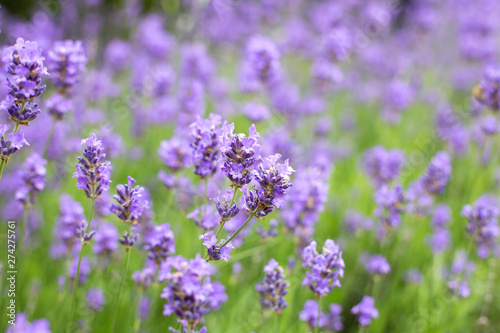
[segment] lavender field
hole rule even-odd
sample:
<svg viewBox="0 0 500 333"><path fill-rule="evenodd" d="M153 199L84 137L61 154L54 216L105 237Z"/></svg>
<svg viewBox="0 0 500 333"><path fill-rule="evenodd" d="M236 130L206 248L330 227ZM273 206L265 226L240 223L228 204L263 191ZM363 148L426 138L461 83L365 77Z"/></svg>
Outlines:
<svg viewBox="0 0 500 333"><path fill-rule="evenodd" d="M500 333L500 113L500 1L493 0L104 0L0 0L0 309L0 331L9 333L138 332L216 333L423 332Z"/></svg>

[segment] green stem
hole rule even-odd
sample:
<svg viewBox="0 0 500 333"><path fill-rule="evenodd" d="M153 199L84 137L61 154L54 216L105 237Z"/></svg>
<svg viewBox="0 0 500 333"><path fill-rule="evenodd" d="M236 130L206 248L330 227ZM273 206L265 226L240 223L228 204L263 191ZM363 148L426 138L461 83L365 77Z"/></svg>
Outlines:
<svg viewBox="0 0 500 333"><path fill-rule="evenodd" d="M255 216L256 212L253 212L241 226L219 247L221 248L225 246L240 233L249 222Z"/></svg>
<svg viewBox="0 0 500 333"><path fill-rule="evenodd" d="M52 142L54 133L55 132L55 128L58 121L59 120L54 119L50 129L49 135L46 142L43 153L43 158L46 159L48 151Z"/></svg>
<svg viewBox="0 0 500 333"><path fill-rule="evenodd" d="M140 305L143 297L143 288L141 287L139 287L139 293L138 298L139 300L137 308L137 312L136 319L134 325L134 331L135 333L139 332L139 331L141 324L141 317L139 313L140 309Z"/></svg>
<svg viewBox="0 0 500 333"><path fill-rule="evenodd" d="M113 320L112 325L112 331L110 332L115 332L117 318L118 316L119 303L121 292L122 292L125 281L127 274L130 262L131 253L132 247L131 247L127 250L127 254L126 264L125 268L123 272L119 290L118 293L115 304L115 311ZM131 225L130 223L129 230L129 234L131 234Z"/></svg>
<svg viewBox="0 0 500 333"><path fill-rule="evenodd" d="M6 160L2 159L0 163L0 180L1 180L4 167L6 163ZM15 127L13 131L13 133L17 133L18 130L20 125L18 124L20 123L16 123ZM24 110L24 104L23 104L21 112ZM7 146L7 148L10 147L10 141Z"/></svg>
<svg viewBox="0 0 500 333"><path fill-rule="evenodd" d="M75 312L76 305L78 297L77 296L77 292L79 281L81 263L83 256L84 249L87 243L83 242L80 250L77 268L76 274L73 283L73 287L72 304L70 316L70 325L73 323ZM86 233L89 232L94 210L95 200L94 192L95 190L94 185L92 188L92 192L91 207L88 220L88 224L86 229Z"/></svg>
<svg viewBox="0 0 500 333"><path fill-rule="evenodd" d="M222 231L224 226L227 221L223 221L220 224L219 228L216 234L216 239L219 239L220 234ZM235 186L233 194L231 201L230 207L232 207L235 201L236 196L238 188Z"/></svg>
<svg viewBox="0 0 500 333"><path fill-rule="evenodd" d="M319 331L319 325L321 313L322 307L322 296L320 296L318 302L318 311L316 321L315 329L315 333L318 333Z"/></svg>

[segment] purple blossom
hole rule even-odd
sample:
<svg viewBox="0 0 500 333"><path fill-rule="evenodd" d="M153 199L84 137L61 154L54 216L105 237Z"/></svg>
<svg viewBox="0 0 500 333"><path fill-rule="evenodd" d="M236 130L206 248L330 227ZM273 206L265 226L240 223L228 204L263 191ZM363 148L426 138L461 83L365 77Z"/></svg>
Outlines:
<svg viewBox="0 0 500 333"><path fill-rule="evenodd" d="M202 178L205 178L212 175L216 172L217 163L220 157L220 147L222 142L222 138L228 129L227 121L223 122L221 117L218 115L210 114L208 119L197 118L197 121L190 126L192 135L191 143L193 164L195 168L194 173Z"/></svg>
<svg viewBox="0 0 500 333"><path fill-rule="evenodd" d="M404 205L407 199L406 200L405 194L401 185L397 185L392 189L384 185L378 189L375 193L375 200L377 204L377 208L375 209L374 214L382 221L384 225L391 227L395 227L399 225L402 218L402 214L405 212Z"/></svg>
<svg viewBox="0 0 500 333"><path fill-rule="evenodd" d="M438 204L434 209L432 216L432 223L434 228L444 228L448 225L451 220L451 210L449 206L444 204Z"/></svg>
<svg viewBox="0 0 500 333"><path fill-rule="evenodd" d="M228 191L223 194L218 193L215 201L216 205L220 218L220 223L224 223L232 218L238 214L240 210L236 203L232 200L234 195L232 191Z"/></svg>
<svg viewBox="0 0 500 333"><path fill-rule="evenodd" d="M271 40L262 36L252 36L247 43L245 53L245 59L243 65L242 74L243 86L248 87L254 87L260 84L268 84L275 81L280 72L281 68L279 60L280 56L279 50Z"/></svg>
<svg viewBox="0 0 500 333"><path fill-rule="evenodd" d="M304 305L304 309L300 312L299 317L300 320L305 322L311 327L317 327L315 326L323 327L327 322L328 318L323 312L319 313L320 316L318 321L319 305L317 301L311 300L307 300Z"/></svg>
<svg viewBox="0 0 500 333"><path fill-rule="evenodd" d="M343 219L347 232L350 234L355 234L362 229L367 230L371 230L373 227L373 222L370 218L363 215L359 213L351 211L347 211Z"/></svg>
<svg viewBox="0 0 500 333"><path fill-rule="evenodd" d="M121 71L126 67L129 60L129 56L131 53L131 47L129 43L118 39L112 39L108 44L105 51L104 58L106 63L112 70L117 71Z"/></svg>
<svg viewBox="0 0 500 333"><path fill-rule="evenodd" d="M19 170L19 177L22 181L22 186L17 189L15 195L16 199L20 201L24 206L29 206L35 203L36 195L45 188L45 180L46 170L45 166L47 161L41 158L37 153L34 153L29 156L23 164L21 170Z"/></svg>
<svg viewBox="0 0 500 333"><path fill-rule="evenodd" d="M361 260L364 264L365 268L370 274L381 275L387 274L391 271L391 267L386 258L380 255L372 255L374 256L364 254L363 256L362 254Z"/></svg>
<svg viewBox="0 0 500 333"><path fill-rule="evenodd" d="M31 146L25 139L23 130L19 130L16 134L12 132L8 134L7 139L4 137L5 133L12 127L8 124L0 124L0 159L7 163L11 155L20 150L24 145Z"/></svg>
<svg viewBox="0 0 500 333"><path fill-rule="evenodd" d="M261 305L265 308L270 308L279 314L283 310L288 306L288 305L284 297L288 292L289 282L284 280L285 278L283 269L275 259L270 259L268 263L264 268L264 271L266 275L262 282L256 285L256 290L261 294Z"/></svg>
<svg viewBox="0 0 500 333"><path fill-rule="evenodd" d="M359 322L362 326L366 326L370 324L372 319L376 319L379 315L378 311L375 307L375 303L373 298L369 296L364 296L361 302L353 307L351 310L351 313L357 316Z"/></svg>
<svg viewBox="0 0 500 333"><path fill-rule="evenodd" d="M137 286L146 289L151 283L155 282L156 270L152 267L146 267L141 270L137 271L132 274L132 278L135 282Z"/></svg>
<svg viewBox="0 0 500 333"><path fill-rule="evenodd" d="M166 285L160 297L168 301L165 305L163 315L168 316L174 314L187 325L194 327L199 323L203 321L203 317L211 311L217 310L223 302L227 302L227 296L223 285L217 282L212 282L211 277L215 272L214 268L197 254L196 258L188 260L181 256L169 257L162 263L159 273L159 282L165 281Z"/></svg>
<svg viewBox="0 0 500 333"><path fill-rule="evenodd" d="M413 268L405 271L403 275L403 280L404 278L405 282L410 283L420 284L422 282L423 276L419 269Z"/></svg>
<svg viewBox="0 0 500 333"><path fill-rule="evenodd" d="M242 111L252 122L261 122L265 121L269 119L271 115L269 109L264 105L252 103L248 103L250 104L245 105Z"/></svg>
<svg viewBox="0 0 500 333"><path fill-rule="evenodd" d="M243 134L233 134L234 126L235 125L231 124L223 138L221 150L223 163L222 172L227 176L234 186L241 187L251 182L252 178L252 174L251 171L254 164L260 157L260 146L258 141L259 135L254 125L251 126L249 130L249 136L247 137Z"/></svg>
<svg viewBox="0 0 500 333"><path fill-rule="evenodd" d="M332 239L326 239L321 255L316 250L317 244L314 240L303 250L302 255L304 262L302 266L305 268L309 268L310 271L306 271L306 275L301 284L307 286L316 294L322 296L328 294L333 287L340 287L341 285L339 279L343 277L345 265L340 248Z"/></svg>
<svg viewBox="0 0 500 333"><path fill-rule="evenodd" d="M110 179L111 163L106 160L106 154L102 145L102 143L94 133L90 137L81 141L82 145L84 145L83 157L78 157L78 164L76 164L76 170L73 175L73 178L77 178L77 187L84 190L88 198L99 198L102 193L109 190Z"/></svg>
<svg viewBox="0 0 500 333"><path fill-rule="evenodd" d="M87 301L86 303L88 308L94 311L99 312L103 309L104 303L106 302L106 298L103 291L101 289L95 288L91 288L87 293Z"/></svg>
<svg viewBox="0 0 500 333"><path fill-rule="evenodd" d="M187 218L192 219L198 227L202 229L203 231L207 231L212 229L219 225L219 218L212 205L204 205L200 207L196 207L191 213L187 215Z"/></svg>
<svg viewBox="0 0 500 333"><path fill-rule="evenodd" d="M15 325L7 325L6 333L51 333L49 320L45 319L37 319L29 322L26 314L22 313L17 313L15 321Z"/></svg>
<svg viewBox="0 0 500 333"><path fill-rule="evenodd" d="M191 150L192 150L187 141L181 138L175 137L167 141L162 141L158 150L158 153L160 157L165 164L172 172L176 172L180 170L190 166L192 162Z"/></svg>
<svg viewBox="0 0 500 333"><path fill-rule="evenodd" d="M343 330L343 326L341 314L343 309L341 305L333 303L329 305L329 312L326 314L327 320L326 324L323 326L326 328L333 331L341 331Z"/></svg>
<svg viewBox="0 0 500 333"><path fill-rule="evenodd" d="M112 224L107 223L100 226L95 235L93 244L92 248L94 253L105 256L109 257L113 251L118 250L118 240L119 236L118 229Z"/></svg>
<svg viewBox="0 0 500 333"><path fill-rule="evenodd" d="M208 232L199 236L199 239L203 239L203 245L207 248L207 252L209 260L214 260L216 261L221 259L227 262L230 257L231 257L230 253L234 247L232 245L230 241L227 245L221 247L225 240L220 240L219 244L217 244L217 239L215 234L212 230Z"/></svg>
<svg viewBox="0 0 500 333"><path fill-rule="evenodd" d="M447 230L445 229L439 228L434 231L434 233L427 238L427 241L430 246L435 254L441 253L448 249L451 241L451 233Z"/></svg>
<svg viewBox="0 0 500 333"><path fill-rule="evenodd" d="M86 282L91 272L91 268L89 260L84 256L82 258L80 267L78 283L82 284ZM68 268L70 278L74 281L77 272L78 264L79 259L78 256L74 256L71 264Z"/></svg>
<svg viewBox="0 0 500 333"><path fill-rule="evenodd" d="M474 88L473 94L477 101L493 110L500 110L500 67L496 66L487 68L479 85Z"/></svg>
<svg viewBox="0 0 500 333"><path fill-rule="evenodd" d="M379 187L383 185L392 183L400 174L402 166L404 162L404 155L402 151L398 150L386 150L383 146L378 146L367 151L364 155L362 164L366 172L370 177L375 185Z"/></svg>
<svg viewBox="0 0 500 333"><path fill-rule="evenodd" d="M441 151L436 154L432 159L422 180L428 193L434 195L439 194L443 192L450 179L451 175L451 161L449 155L445 152Z"/></svg>
<svg viewBox="0 0 500 333"><path fill-rule="evenodd" d="M181 69L183 77L195 78L199 80L205 84L207 84L212 77L214 73L215 69L215 65L213 61L208 54L206 48L204 44L194 44L190 45L184 45L182 48L182 58Z"/></svg>
<svg viewBox="0 0 500 333"><path fill-rule="evenodd" d="M175 244L174 233L170 228L170 224L164 223L151 229L146 236L144 240L144 249L149 252L148 258L153 261L158 265L162 262L168 257L174 254L176 249Z"/></svg>
<svg viewBox="0 0 500 333"><path fill-rule="evenodd" d="M465 205L462 209L461 215L467 219L468 223L466 229L468 233L478 247L477 253L480 258L486 258L492 251L495 255L499 249L497 238L500 234L500 229L498 225L498 217L500 214L500 210L497 199L492 196L485 195L476 200L473 205Z"/></svg>
<svg viewBox="0 0 500 333"><path fill-rule="evenodd" d="M128 183L118 185L116 189L117 194L112 197L119 203L111 205L111 210L122 222L132 224L137 224L140 217L142 216L143 212L149 208L149 202L146 197L144 188L140 186L134 186L135 181L132 177L128 176Z"/></svg>
<svg viewBox="0 0 500 333"><path fill-rule="evenodd" d="M65 40L63 41L56 41L52 50L48 54L47 65L51 73L51 77L55 85L60 91L63 94L68 93L74 85L80 81L80 74L84 71L87 60L84 53L83 45L81 41Z"/></svg>

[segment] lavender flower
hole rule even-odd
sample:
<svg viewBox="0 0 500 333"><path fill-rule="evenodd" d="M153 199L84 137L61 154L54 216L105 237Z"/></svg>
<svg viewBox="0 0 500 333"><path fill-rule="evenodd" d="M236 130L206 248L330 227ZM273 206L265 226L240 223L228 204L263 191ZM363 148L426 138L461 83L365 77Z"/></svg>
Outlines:
<svg viewBox="0 0 500 333"><path fill-rule="evenodd" d="M275 44L268 38L260 36L253 36L247 43L245 54L245 60L243 66L243 77L244 81L255 82L266 84L273 82L279 74L281 68L279 62L280 54Z"/></svg>
<svg viewBox="0 0 500 333"><path fill-rule="evenodd" d="M361 260L364 264L365 268L370 274L381 275L387 274L391 271L391 267L388 262L387 259L380 255L374 255L372 256L364 254L366 255L362 255Z"/></svg>
<svg viewBox="0 0 500 333"><path fill-rule="evenodd" d="M87 293L87 307L90 309L94 311L99 312L103 309L104 303L106 302L106 298L102 290L97 288L91 288Z"/></svg>
<svg viewBox="0 0 500 333"><path fill-rule="evenodd" d="M451 236L450 232L447 229L437 228L432 235L427 238L427 243L431 246L433 253L437 254L443 252L448 249L450 244Z"/></svg>
<svg viewBox="0 0 500 333"><path fill-rule="evenodd" d="M373 227L373 221L369 218L357 212L349 211L344 215L343 221L345 225L346 231L350 234L355 235L360 229L371 230Z"/></svg>
<svg viewBox="0 0 500 333"><path fill-rule="evenodd" d="M500 230L498 224L498 217L500 214L500 210L497 199L492 196L484 195L477 200L473 205L468 205L464 206L461 213L468 221L466 229L468 233L478 246L478 250L477 253L480 258L486 258L490 252L496 253L499 249L497 239L500 234Z"/></svg>
<svg viewBox="0 0 500 333"><path fill-rule="evenodd" d="M230 257L231 257L230 253L234 247L232 246L231 241L224 246L220 246L225 242L222 239L218 245L216 236L212 230L198 237L204 241L202 244L207 248L208 260L223 260L227 262Z"/></svg>
<svg viewBox="0 0 500 333"><path fill-rule="evenodd" d="M214 206L210 205L204 205L200 207L196 207L191 213L187 215L187 218L192 219L198 227L204 231L207 231L212 229L219 225L219 218L215 212Z"/></svg>
<svg viewBox="0 0 500 333"><path fill-rule="evenodd" d="M405 210L404 209L404 205L406 202L406 198L403 189L401 185L397 185L392 189L387 186L383 186L376 191L375 196L375 200L377 204L374 214L387 226L392 227L398 226L401 222L402 214Z"/></svg>
<svg viewBox="0 0 500 333"><path fill-rule="evenodd" d="M464 298L470 296L470 289L468 283L475 269L475 264L473 261L469 261L467 255L466 251L462 250L458 250L456 254L451 266L451 268L448 273L448 277L449 281L447 285L451 292L459 297Z"/></svg>
<svg viewBox="0 0 500 333"><path fill-rule="evenodd" d="M260 146L258 142L259 135L254 125L251 126L249 130L249 136L247 137L243 134L233 134L234 126L232 123L228 128L225 136L224 134L221 150L223 161L222 171L227 176L234 186L241 187L251 182L252 178L251 168L260 157Z"/></svg>
<svg viewBox="0 0 500 333"><path fill-rule="evenodd" d="M82 284L86 282L91 272L91 268L90 263L86 257L82 257L79 274L78 283ZM75 256L71 264L68 268L70 278L74 281L76 277L79 257Z"/></svg>
<svg viewBox="0 0 500 333"><path fill-rule="evenodd" d="M24 184L16 190L15 197L25 206L29 206L35 203L36 195L45 188L45 178L46 170L45 166L47 161L41 158L37 153L34 153L28 157L22 166L22 168L19 172L19 177Z"/></svg>
<svg viewBox="0 0 500 333"><path fill-rule="evenodd" d="M94 253L108 257L110 256L112 252L118 250L118 240L119 236L118 229L114 225L106 223L100 226L94 238L93 249Z"/></svg>
<svg viewBox="0 0 500 333"><path fill-rule="evenodd" d="M295 170L289 166L289 161L287 160L282 164L277 162L282 155L276 154L267 157L259 166L258 170L254 171L254 176L259 186L249 190L247 185L243 188L247 209L258 217L263 217L272 212L275 208L279 208L286 195L287 189L291 187L290 176Z"/></svg>
<svg viewBox="0 0 500 333"><path fill-rule="evenodd" d="M3 163L7 163L11 155L20 150L24 145L31 146L25 139L23 130L19 130L16 134L12 132L8 134L7 139L4 137L5 133L12 127L8 124L0 124L0 158Z"/></svg>
<svg viewBox="0 0 500 333"><path fill-rule="evenodd" d="M270 259L268 263L264 268L266 275L262 283L256 285L256 290L261 294L261 303L263 307L272 309L279 314L285 309L288 305L284 298L284 297L288 292L289 282L284 280L285 278L283 269L275 259Z"/></svg>
<svg viewBox="0 0 500 333"><path fill-rule="evenodd" d="M236 203L233 203L233 193L230 191L228 191L221 196L219 192L216 198L216 204L217 210L220 216L220 222L221 224L226 222L238 214L241 208L238 208Z"/></svg>
<svg viewBox="0 0 500 333"><path fill-rule="evenodd" d="M119 240L120 244L124 246L124 247L127 252L134 246L137 241L138 237L138 235L136 234L129 233L125 231L123 235L123 238L119 238Z"/></svg>
<svg viewBox="0 0 500 333"><path fill-rule="evenodd" d="M450 179L451 173L451 161L449 155L445 152L441 151L436 154L432 159L424 176L422 180L428 193L434 195L439 194L443 192Z"/></svg>
<svg viewBox="0 0 500 333"><path fill-rule="evenodd" d="M366 326L370 324L372 319L378 318L379 314L375 306L373 297L368 296L364 296L361 302L355 306L351 309L351 313L357 316L359 322L362 326Z"/></svg>
<svg viewBox="0 0 500 333"><path fill-rule="evenodd" d="M399 176L404 160L404 155L402 151L398 150L386 150L383 146L378 146L371 149L364 154L363 161L362 163L366 173L370 176L374 184L378 187L382 186L384 184L389 184Z"/></svg>
<svg viewBox="0 0 500 333"><path fill-rule="evenodd" d="M203 119L199 117L196 122L191 125L192 137L191 146L193 150L192 153L193 164L195 168L194 173L202 178L205 178L214 174L216 170L217 163L220 156L220 149L222 138L227 130L228 126L226 121L222 122L222 118L218 115L210 114L208 119Z"/></svg>
<svg viewBox="0 0 500 333"><path fill-rule="evenodd" d="M3 106L9 113L12 120L21 125L26 125L37 117L40 112L33 100L40 96L46 88L40 85L43 76L48 74L47 70L44 66L45 59L42 55L42 51L36 42L25 41L20 37L13 46L8 47L4 54L3 62L7 64L6 72L11 76L7 79L7 83L9 90L9 94L3 104Z"/></svg>
<svg viewBox="0 0 500 333"><path fill-rule="evenodd" d="M22 313L17 313L15 321L15 325L8 325L6 332L7 333L51 333L49 320L45 319L39 319L29 322L26 314Z"/></svg>
<svg viewBox="0 0 500 333"><path fill-rule="evenodd" d="M473 93L474 96L477 101L495 111L500 109L500 67L488 67L479 85L474 88Z"/></svg>
<svg viewBox="0 0 500 333"><path fill-rule="evenodd" d="M59 88L60 93L67 93L75 84L79 82L81 73L85 68L87 60L84 53L83 45L81 41L65 40L63 41L56 41L52 50L48 54L48 66L51 72L51 77L56 87Z"/></svg>
<svg viewBox="0 0 500 333"><path fill-rule="evenodd" d="M343 309L341 305L333 303L329 305L329 312L326 314L327 320L326 324L323 326L326 328L333 331L341 331L343 330L343 326L341 314Z"/></svg>
<svg viewBox="0 0 500 333"><path fill-rule="evenodd" d="M345 264L342 258L342 252L332 239L327 239L324 245L322 254L319 254L316 249L317 244L314 240L303 250L302 255L304 262L302 267L311 269L306 274L302 284L307 286L315 293L321 296L328 294L334 286L340 287L341 285L339 279L343 277Z"/></svg>
<svg viewBox="0 0 500 333"><path fill-rule="evenodd" d="M132 278L135 282L137 286L146 289L149 285L155 281L155 277L156 273L155 269L151 267L146 267L141 270L135 272L132 274Z"/></svg>
<svg viewBox="0 0 500 333"><path fill-rule="evenodd" d="M213 267L198 255L196 258L189 260L185 259L181 256L169 257L161 264L159 275L159 282L165 281L166 285L160 297L168 301L165 305L163 314L167 316L174 314L178 317L180 322L185 326L196 327L197 324L203 321L203 317L211 311L217 310L223 302L227 301L227 296L223 285L216 282L212 282L210 278L215 272Z"/></svg>
<svg viewBox="0 0 500 333"><path fill-rule="evenodd" d="M170 228L170 224L166 223L154 227L146 236L144 242L144 249L149 252L148 258L154 261L158 265L162 262L168 257L175 253L174 234Z"/></svg>
<svg viewBox="0 0 500 333"><path fill-rule="evenodd" d="M112 197L119 203L111 205L111 210L122 222L130 224L137 224L145 209L149 208L149 202L145 196L145 189L140 186L134 186L135 181L132 177L128 176L128 183L118 185L116 189L118 193Z"/></svg>
<svg viewBox="0 0 500 333"><path fill-rule="evenodd" d="M299 317L300 320L305 322L311 327L317 327L315 326L323 327L327 322L327 318L323 312L319 313L319 321L318 318L319 303L313 300L307 300L304 305L304 309L300 312Z"/></svg>
<svg viewBox="0 0 500 333"><path fill-rule="evenodd" d="M165 164L172 172L176 172L180 170L190 166L192 161L191 150L189 144L185 139L174 137L167 141L162 141L158 150L158 153L160 157Z"/></svg>
<svg viewBox="0 0 500 333"><path fill-rule="evenodd" d="M102 193L109 190L111 163L106 160L106 154L102 145L102 143L94 133L88 138L81 141L81 142L85 147L83 153L83 157L78 157L78 164L76 164L76 170L72 176L77 179L77 187L84 190L87 197L94 199L99 198Z"/></svg>

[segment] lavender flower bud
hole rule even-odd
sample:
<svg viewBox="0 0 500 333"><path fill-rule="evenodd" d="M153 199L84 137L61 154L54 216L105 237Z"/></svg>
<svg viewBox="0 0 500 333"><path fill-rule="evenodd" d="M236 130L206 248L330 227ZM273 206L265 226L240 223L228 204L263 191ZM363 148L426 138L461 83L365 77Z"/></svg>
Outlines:
<svg viewBox="0 0 500 333"><path fill-rule="evenodd" d="M241 209L237 207L236 203L232 203L233 192L228 191L221 196L219 192L216 198L216 204L217 210L220 216L220 223L226 222L238 214Z"/></svg>
<svg viewBox="0 0 500 333"><path fill-rule="evenodd" d="M357 316L359 322L362 326L366 326L370 324L372 319L378 318L379 314L377 309L375 307L373 298L369 296L364 296L361 302L355 306L351 309L351 313Z"/></svg>
<svg viewBox="0 0 500 333"><path fill-rule="evenodd" d="M119 242L124 246L126 251L129 251L135 244L138 238L138 235L136 234L134 235L129 233L125 231L123 235L123 238L119 238Z"/></svg>
<svg viewBox="0 0 500 333"><path fill-rule="evenodd" d="M135 181L132 177L128 176L128 184L121 184L116 187L117 194L113 196L118 204L112 204L111 208L111 212L115 214L122 222L132 224L137 224L140 217L142 216L143 212L149 208L149 202L145 194L145 189L139 185L134 187Z"/></svg>
<svg viewBox="0 0 500 333"><path fill-rule="evenodd" d="M216 261L221 259L227 262L230 257L231 257L230 253L234 247L232 245L230 241L226 246L222 247L219 245L223 244L224 240L221 240L218 245L216 236L212 230L208 232L199 236L199 239L203 239L204 242L202 244L207 247L208 260L214 260Z"/></svg>
<svg viewBox="0 0 500 333"><path fill-rule="evenodd" d="M169 256L173 255L175 253L174 234L170 228L170 224L166 223L154 227L145 237L144 244L144 249L149 252L148 258L154 261L158 265L162 262Z"/></svg>
<svg viewBox="0 0 500 333"><path fill-rule="evenodd" d="M22 168L19 172L19 177L24 185L17 189L15 195L16 199L20 201L25 207L35 203L36 195L45 188L45 178L46 170L45 166L47 161L41 158L37 153L34 153L28 157L22 166Z"/></svg>
<svg viewBox="0 0 500 333"><path fill-rule="evenodd" d="M16 133L9 133L6 140L4 134L12 127L8 124L0 124L0 159L5 161L7 163L11 155L20 150L24 145L30 146L30 144L25 140L24 135L24 131L20 130Z"/></svg>
<svg viewBox="0 0 500 333"><path fill-rule="evenodd" d="M429 166L422 180L428 193L433 194L431 195L439 194L443 192L450 179L451 173L451 161L449 155L445 152L439 152L433 157Z"/></svg>
<svg viewBox="0 0 500 333"><path fill-rule="evenodd" d="M264 268L266 275L262 283L256 285L256 290L261 294L261 305L266 308L270 308L279 314L284 309L289 305L287 303L283 297L288 293L289 282L284 280L284 269L280 266L276 260L270 259L268 263Z"/></svg>

